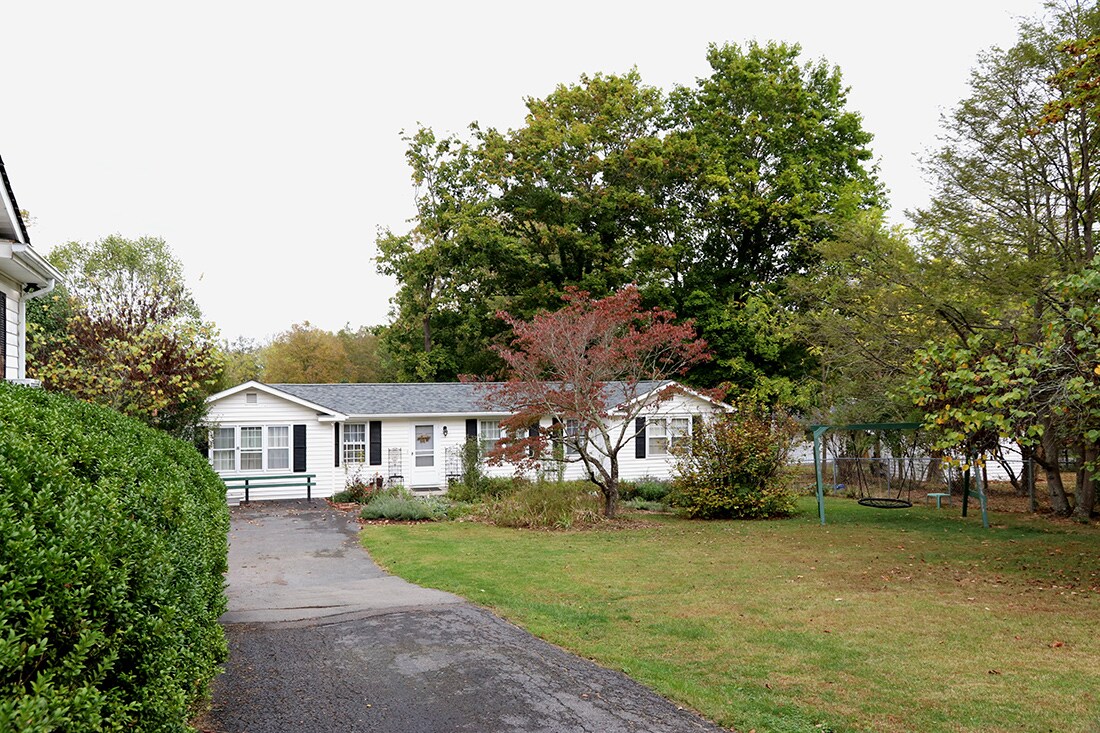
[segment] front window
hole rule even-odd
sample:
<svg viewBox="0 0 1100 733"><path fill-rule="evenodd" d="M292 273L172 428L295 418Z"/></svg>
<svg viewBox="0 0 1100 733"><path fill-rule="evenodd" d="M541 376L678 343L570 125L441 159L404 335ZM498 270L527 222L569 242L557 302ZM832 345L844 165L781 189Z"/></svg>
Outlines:
<svg viewBox="0 0 1100 733"><path fill-rule="evenodd" d="M215 471L234 471L236 467L235 455L236 451L236 430L232 427L218 428L213 431L211 443L211 456L212 466Z"/></svg>
<svg viewBox="0 0 1100 733"><path fill-rule="evenodd" d="M267 470L287 470L290 466L290 426L241 426L219 427L210 432L210 463L217 472L259 472Z"/></svg>
<svg viewBox="0 0 1100 733"><path fill-rule="evenodd" d="M289 426L268 427L267 464L267 469L290 469L290 453Z"/></svg>
<svg viewBox="0 0 1100 733"><path fill-rule="evenodd" d="M685 448L690 445L690 419L687 417L673 417L670 421L669 432L670 444L673 449Z"/></svg>
<svg viewBox="0 0 1100 733"><path fill-rule="evenodd" d="M500 420L481 420L479 423L479 439L481 451L483 455L493 449L497 442L502 436L500 424Z"/></svg>
<svg viewBox="0 0 1100 733"><path fill-rule="evenodd" d="M646 423L647 432L648 455L659 456L668 455L671 449L685 446L690 443L690 420L686 417L670 417L666 418L651 418Z"/></svg>
<svg viewBox="0 0 1100 733"><path fill-rule="evenodd" d="M343 459L345 463L365 463L367 455L366 424L346 424L344 429L343 452Z"/></svg>
<svg viewBox="0 0 1100 733"><path fill-rule="evenodd" d="M565 440L566 454L574 456L580 454L579 443L582 440L579 421L575 419L567 419L565 422Z"/></svg>
<svg viewBox="0 0 1100 733"><path fill-rule="evenodd" d="M240 427L240 471L263 471L263 427Z"/></svg>

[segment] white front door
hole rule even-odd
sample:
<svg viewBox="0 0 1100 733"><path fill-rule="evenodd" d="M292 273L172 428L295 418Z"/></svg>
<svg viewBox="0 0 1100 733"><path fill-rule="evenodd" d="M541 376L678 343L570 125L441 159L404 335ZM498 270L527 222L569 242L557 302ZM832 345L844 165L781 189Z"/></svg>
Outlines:
<svg viewBox="0 0 1100 733"><path fill-rule="evenodd" d="M418 424L413 427L413 453L412 472L410 485L417 487L437 487L441 485L438 461L436 453L436 426L432 424Z"/></svg>

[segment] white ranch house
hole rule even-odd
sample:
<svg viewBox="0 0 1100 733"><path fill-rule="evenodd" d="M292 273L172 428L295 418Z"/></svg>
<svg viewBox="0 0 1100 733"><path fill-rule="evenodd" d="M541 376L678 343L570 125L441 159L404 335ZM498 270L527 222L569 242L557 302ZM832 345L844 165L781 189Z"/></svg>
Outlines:
<svg viewBox="0 0 1100 733"><path fill-rule="evenodd" d="M234 487L250 478L252 500L303 498L307 491L294 475L315 475L312 496L328 497L345 487L349 477L358 474L364 481L381 480L388 485L400 484L415 491L443 490L461 471L461 450L467 436L476 436L486 448L501 437L500 422L510 413L485 407L485 383L307 384L267 384L251 381L208 397L210 432L208 454L212 467ZM635 422L634 440L619 453L621 479L669 478L674 464L668 448L677 441L689 438L695 418L729 410L729 406L682 387ZM669 386L670 382L644 382L638 388L640 401ZM583 466L577 462L566 462L565 478L584 478ZM487 466L489 475L513 475L513 465ZM286 485L261 489L265 476L291 477L267 481ZM610 395L623 394L622 384L612 383L607 386ZM539 424L550 427L553 418L546 416Z"/></svg>
<svg viewBox="0 0 1100 733"><path fill-rule="evenodd" d="M33 249L2 159L0 159L0 327L0 380L37 384L34 380L26 380L25 346L26 342L26 304L28 300L48 294L61 278L61 274Z"/></svg>

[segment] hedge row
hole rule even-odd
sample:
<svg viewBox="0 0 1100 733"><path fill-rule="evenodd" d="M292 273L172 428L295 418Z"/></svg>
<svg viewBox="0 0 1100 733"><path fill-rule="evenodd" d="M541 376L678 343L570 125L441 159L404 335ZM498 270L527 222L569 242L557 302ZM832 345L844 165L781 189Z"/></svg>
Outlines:
<svg viewBox="0 0 1100 733"><path fill-rule="evenodd" d="M39 390L0 385L0 731L181 731L207 695L209 684L226 655L226 643L217 619L225 608L228 515L223 485L194 448L112 411Z"/></svg>

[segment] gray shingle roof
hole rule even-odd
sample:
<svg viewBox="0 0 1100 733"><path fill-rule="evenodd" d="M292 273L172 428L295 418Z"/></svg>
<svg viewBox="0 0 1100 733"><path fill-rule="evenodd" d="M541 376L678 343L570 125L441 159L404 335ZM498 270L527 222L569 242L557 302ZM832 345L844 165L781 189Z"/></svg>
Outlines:
<svg viewBox="0 0 1100 733"><path fill-rule="evenodd" d="M364 383L360 384L274 384L270 386L299 398L347 415L412 415L502 413L506 411L486 404L487 388L500 383ZM625 383L612 382L607 384L609 404L618 404L625 397ZM638 394L645 394L665 383L656 381L645 381L638 384Z"/></svg>

